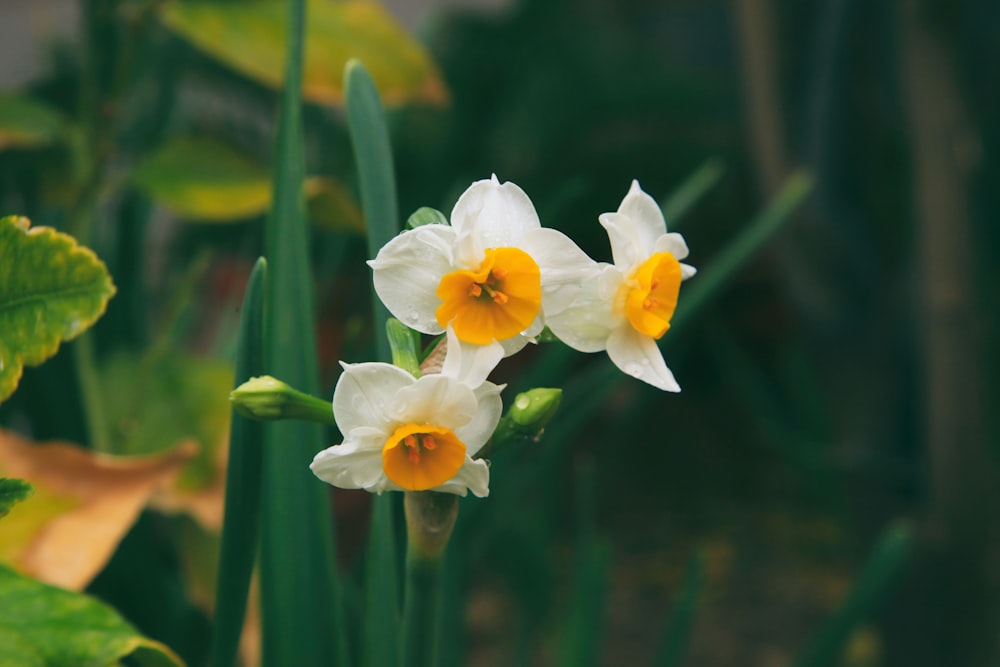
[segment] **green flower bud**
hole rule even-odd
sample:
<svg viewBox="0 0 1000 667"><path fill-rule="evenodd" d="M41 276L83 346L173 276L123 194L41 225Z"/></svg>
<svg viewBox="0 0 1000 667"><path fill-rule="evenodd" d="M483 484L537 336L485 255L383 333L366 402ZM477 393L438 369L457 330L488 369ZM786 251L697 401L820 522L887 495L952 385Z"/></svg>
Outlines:
<svg viewBox="0 0 1000 667"><path fill-rule="evenodd" d="M548 423L558 410L562 395L562 390L557 388L535 388L517 395L509 413L510 418L521 428L539 431Z"/></svg>
<svg viewBox="0 0 1000 667"><path fill-rule="evenodd" d="M539 440L545 427L557 411L561 401L562 390L555 388L535 388L517 395L513 403L499 423L490 441L476 454L474 458L487 458L499 449L513 443Z"/></svg>
<svg viewBox="0 0 1000 667"><path fill-rule="evenodd" d="M284 419L296 419L331 424L335 423L330 403L297 390L285 383L271 376L262 376L250 379L232 391L230 395L230 400L235 410L241 415L248 418L263 421L272 421Z"/></svg>

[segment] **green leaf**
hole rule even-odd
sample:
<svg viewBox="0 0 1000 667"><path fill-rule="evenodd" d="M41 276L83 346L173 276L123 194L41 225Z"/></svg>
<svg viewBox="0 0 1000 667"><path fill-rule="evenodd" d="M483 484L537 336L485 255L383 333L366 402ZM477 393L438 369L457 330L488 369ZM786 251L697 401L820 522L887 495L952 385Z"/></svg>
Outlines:
<svg viewBox="0 0 1000 667"><path fill-rule="evenodd" d="M379 3L357 0L342 2L309 0L310 20L306 34L304 73L300 86L305 99L320 104L340 106L344 99L341 76L345 64L352 58L363 60L370 69L387 103L396 105L416 101L440 104L447 100L447 91L437 69L425 49L409 35ZM161 18L166 26L207 54L254 80L276 90L282 85L286 46L286 20L283 3L263 1L235 2L199 2L187 1L164 3Z"/></svg>
<svg viewBox="0 0 1000 667"><path fill-rule="evenodd" d="M266 212L271 199L271 185L267 173L251 160L226 146L209 140L180 139L167 142L138 166L133 178L135 184L154 200L182 218L219 222L240 220Z"/></svg>
<svg viewBox="0 0 1000 667"><path fill-rule="evenodd" d="M661 206L669 231L677 231L678 224L721 178L725 170L725 165L721 159L710 159L704 163L667 197Z"/></svg>
<svg viewBox="0 0 1000 667"><path fill-rule="evenodd" d="M257 549L260 516L264 434L262 426L233 412L225 497L225 519L222 530L210 664L214 667L231 667L235 662L244 621L248 592ZM266 262L262 257L257 262L248 282L242 307L234 386L263 372L263 334L264 286L266 279Z"/></svg>
<svg viewBox="0 0 1000 667"><path fill-rule="evenodd" d="M62 138L64 130L64 121L59 112L37 101L23 97L4 94L0 94L0 151L11 148L38 148L54 143Z"/></svg>
<svg viewBox="0 0 1000 667"><path fill-rule="evenodd" d="M420 207L408 217L407 224L408 228L414 229L418 227L430 224L440 224L449 225L447 217L439 210L429 207Z"/></svg>
<svg viewBox="0 0 1000 667"><path fill-rule="evenodd" d="M24 500L32 494L33 490L32 485L22 479L0 478L0 518L7 515L12 507L17 503Z"/></svg>
<svg viewBox="0 0 1000 667"><path fill-rule="evenodd" d="M914 547L914 530L907 521L896 521L885 529L842 605L827 622L795 663L796 667L833 667L840 664L840 658L848 641L855 630L870 620L887 597L906 566Z"/></svg>
<svg viewBox="0 0 1000 667"><path fill-rule="evenodd" d="M374 258L382 247L398 234L399 228L398 204L392 153L388 130L379 90L363 63L355 60L348 63L344 71L349 129L359 176L362 204L367 226L369 258ZM373 292L374 329L377 333L378 360L387 362L391 360L388 340L384 335L389 312Z"/></svg>
<svg viewBox="0 0 1000 667"><path fill-rule="evenodd" d="M30 228L28 218L9 216L0 219L0 401L6 399L15 389L25 366L38 365L55 354L61 342L75 337L85 330L104 313L108 301L116 290L104 264L89 249L79 246L72 237L47 227Z"/></svg>
<svg viewBox="0 0 1000 667"><path fill-rule="evenodd" d="M690 643L694 618L703 587L706 556L700 549L692 555L685 572L680 589L674 603L667 628L655 667L679 667L683 665Z"/></svg>
<svg viewBox="0 0 1000 667"><path fill-rule="evenodd" d="M136 664L146 667L183 667L182 661L165 645L142 636L111 608L92 597L59 589L20 575L4 566L0 566L0 665L23 667L78 667L82 665L116 665L127 656Z"/></svg>
<svg viewBox="0 0 1000 667"><path fill-rule="evenodd" d="M308 467L315 454L326 444L322 427L314 422L280 421L265 425L261 520L260 576L262 622L262 663L264 667L348 665L344 612L341 605L328 487L314 476ZM265 247L268 266L265 318L265 372L311 395L319 394L318 366L315 333L315 296L304 207L304 161L300 89L305 6L304 0L291 0L285 5L289 17L275 16L289 31L287 58L279 52L277 61L286 63L286 85L282 93L276 151L275 196L265 230Z"/></svg>
<svg viewBox="0 0 1000 667"><path fill-rule="evenodd" d="M165 451L185 440L195 439L199 445L199 453L185 468L178 482L181 488L189 490L202 489L211 484L218 473L218 454L228 429L230 408L228 393L232 387L233 368L231 363L173 353L151 358L123 351L112 355L102 367L102 381L111 425L112 451L126 455L150 454Z"/></svg>
<svg viewBox="0 0 1000 667"><path fill-rule="evenodd" d="M190 221L225 223L241 221L266 213L272 202L272 177L252 159L223 144L210 140L176 139L166 143L140 163L133 176L133 182L149 197L179 217ZM327 177L316 176L306 179L306 192L310 199L310 218L317 224L329 229L364 233L364 224L358 204L342 185Z"/></svg>

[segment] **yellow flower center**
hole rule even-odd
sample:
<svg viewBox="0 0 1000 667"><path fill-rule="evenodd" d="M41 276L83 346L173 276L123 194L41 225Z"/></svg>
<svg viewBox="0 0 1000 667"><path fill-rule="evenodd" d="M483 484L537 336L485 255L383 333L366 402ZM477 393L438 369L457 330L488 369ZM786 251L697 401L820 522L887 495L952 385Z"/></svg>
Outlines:
<svg viewBox="0 0 1000 667"><path fill-rule="evenodd" d="M449 428L411 423L398 427L386 442L382 449L383 469L388 478L403 489L411 491L420 491L434 488L453 478L461 467L465 459L466 447Z"/></svg>
<svg viewBox="0 0 1000 667"><path fill-rule="evenodd" d="M436 292L442 303L435 312L439 326L444 327L451 323L459 339L472 344L483 345L513 337L529 327L538 315L541 305L540 271L536 262L525 252L516 248L495 248L486 250L484 261L477 270L459 270L446 274L441 280Z"/></svg>
<svg viewBox="0 0 1000 667"><path fill-rule="evenodd" d="M653 255L640 265L623 286L625 315L635 330L658 340L670 328L670 320L675 310L682 277L680 262L670 252L661 252Z"/></svg>

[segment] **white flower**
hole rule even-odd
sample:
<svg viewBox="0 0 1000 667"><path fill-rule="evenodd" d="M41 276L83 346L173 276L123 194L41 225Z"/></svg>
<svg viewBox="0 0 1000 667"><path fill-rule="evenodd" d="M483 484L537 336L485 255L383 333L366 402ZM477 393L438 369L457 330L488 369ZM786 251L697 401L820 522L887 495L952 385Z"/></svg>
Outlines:
<svg viewBox="0 0 1000 667"><path fill-rule="evenodd" d="M472 184L458 200L452 212L450 226L433 224L406 231L387 243L369 264L373 269L375 291L391 313L409 327L428 334L440 334L450 323L464 346L502 346L505 357L519 350L544 328L543 315L564 308L580 288L582 271L594 264L569 238L554 229L543 229L530 199L516 184L499 182L495 176Z"/></svg>
<svg viewBox="0 0 1000 667"><path fill-rule="evenodd" d="M502 412L501 387L484 380L500 359L501 349L492 354L483 349L471 357L463 354L453 331L448 331L448 351L441 373L415 378L406 371L391 364L375 362L342 365L344 370L334 391L333 412L344 441L317 454L310 467L319 478L339 488L360 488L379 493L386 490L435 491L465 495L469 489L475 496L486 497L489 491L489 468L486 461L472 458L492 436Z"/></svg>
<svg viewBox="0 0 1000 667"><path fill-rule="evenodd" d="M547 317L547 324L555 335L571 347L586 352L606 350L613 363L628 374L666 391L680 391L680 387L665 363L656 342L668 329L677 301L681 281L695 274L695 269L681 262L689 253L681 234L667 232L663 214L656 202L634 182L616 212L600 215L600 221L609 234L614 265L594 263L595 277L586 281L570 306Z"/></svg>

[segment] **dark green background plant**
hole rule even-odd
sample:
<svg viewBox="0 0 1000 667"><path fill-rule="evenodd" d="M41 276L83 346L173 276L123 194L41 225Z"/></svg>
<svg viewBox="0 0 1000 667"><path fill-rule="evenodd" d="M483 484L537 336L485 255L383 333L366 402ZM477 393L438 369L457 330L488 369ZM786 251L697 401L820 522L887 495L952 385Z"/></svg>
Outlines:
<svg viewBox="0 0 1000 667"><path fill-rule="evenodd" d="M72 346L26 376L10 401L0 405L0 423L97 447L87 408L88 370L118 353L165 348L216 357L233 355L237 325L212 314L236 305L257 255L269 256L267 364L284 348L302 356L280 379L329 398L340 359L359 362L384 356L369 300L371 247L349 227L304 226L309 209L298 188L306 173L333 177L351 192L370 220L395 216L396 229L421 205L447 211L468 183L493 173L526 189L545 224L565 231L596 259L610 258L596 214L615 209L633 177L664 203L670 229L682 229L700 273L683 287L675 328L662 343L683 391L665 396L617 375L605 360L542 344L502 365L507 400L529 386L564 386L563 406L540 441L502 450L494 456L490 499L464 499L444 571L438 642L440 664L718 664L984 665L997 660L997 504L998 424L988 409L996 397L997 272L995 215L999 100L990 76L1000 65L995 32L1000 12L991 2L591 2L524 0L501 14L437 13L420 31L451 92L447 108L413 104L387 111L396 196L350 115L280 95L200 53L159 22L150 4L84 0L80 44L55 50L52 70L17 94L45 105L31 142L0 151L0 214L18 214L73 234L105 259L119 291L92 337L93 361L81 363ZM331 644L302 647L301 664L390 664L369 624L392 617L401 576L376 576L401 565L400 499L376 498L370 531L366 493L334 492L335 533L331 532L325 492L305 469L312 450L339 441L332 429L290 423L269 432L267 475L288 477L300 470L298 509L265 520L264 529L300 535L312 565L267 551L275 590L332 589L264 612L300 631L319 620ZM232 225L173 224L129 172L170 140L208 137L249 157L277 179L270 214ZM207 661L212 624L186 592L174 522L150 511L138 523L91 590L195 666ZM305 582L279 581L297 567L317 573Z"/></svg>

